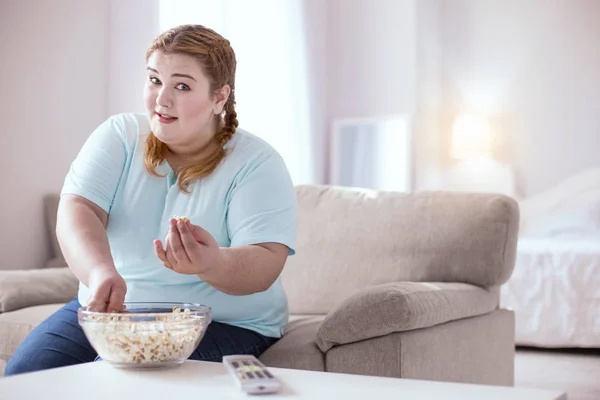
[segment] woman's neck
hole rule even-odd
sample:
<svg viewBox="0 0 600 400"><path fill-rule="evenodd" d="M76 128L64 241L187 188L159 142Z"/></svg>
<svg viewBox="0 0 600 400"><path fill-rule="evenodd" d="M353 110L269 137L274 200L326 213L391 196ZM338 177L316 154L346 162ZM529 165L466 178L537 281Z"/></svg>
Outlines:
<svg viewBox="0 0 600 400"><path fill-rule="evenodd" d="M166 156L167 160L173 169L176 170L182 167L199 161L208 157L213 152L214 152L219 144L215 140L215 135L224 125L218 121L215 121L213 128L213 133L206 141L199 143L192 147L183 145L181 149L168 147L168 151ZM174 164L178 167L173 168ZM198 136L202 137L205 135L200 135Z"/></svg>

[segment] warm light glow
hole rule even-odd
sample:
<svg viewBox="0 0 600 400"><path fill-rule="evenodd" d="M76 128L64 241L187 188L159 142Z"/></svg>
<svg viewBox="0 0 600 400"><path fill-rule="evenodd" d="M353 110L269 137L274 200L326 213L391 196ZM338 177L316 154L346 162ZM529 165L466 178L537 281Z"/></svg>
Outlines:
<svg viewBox="0 0 600 400"><path fill-rule="evenodd" d="M461 116L456 119L453 128L453 133L450 154L451 158L464 160L476 158L489 157L492 155L494 140L489 122L486 118L475 116Z"/></svg>

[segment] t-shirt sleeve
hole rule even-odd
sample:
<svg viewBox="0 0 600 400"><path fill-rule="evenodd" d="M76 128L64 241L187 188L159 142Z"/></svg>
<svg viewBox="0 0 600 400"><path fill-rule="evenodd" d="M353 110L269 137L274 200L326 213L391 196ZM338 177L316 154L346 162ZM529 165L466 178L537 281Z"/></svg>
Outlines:
<svg viewBox="0 0 600 400"><path fill-rule="evenodd" d="M113 116L107 120L94 130L88 138L72 163L65 179L61 194L76 194L91 201L109 213L127 158L127 152L123 125L118 123Z"/></svg>
<svg viewBox="0 0 600 400"><path fill-rule="evenodd" d="M227 215L227 225L232 247L259 243L274 242L286 245L289 249L289 255L295 254L297 217L297 204L295 190L287 168L282 158L277 152L273 151L262 161L246 167L246 171L242 171L230 194Z"/></svg>

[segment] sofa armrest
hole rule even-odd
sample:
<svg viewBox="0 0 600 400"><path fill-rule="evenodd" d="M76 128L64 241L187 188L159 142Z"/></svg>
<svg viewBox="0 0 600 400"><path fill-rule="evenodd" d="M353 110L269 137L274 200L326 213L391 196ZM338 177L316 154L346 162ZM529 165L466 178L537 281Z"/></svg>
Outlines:
<svg viewBox="0 0 600 400"><path fill-rule="evenodd" d="M317 332L316 343L324 353L334 346L356 342L397 332L429 327L451 321L489 313L498 307L499 294L497 288L484 289L470 284L460 283L422 282L397 282L370 287L360 291L331 310L321 324Z"/></svg>
<svg viewBox="0 0 600 400"><path fill-rule="evenodd" d="M27 307L46 304L61 303L70 301L76 296L78 288L78 280L69 268L52 268L25 270L6 270L0 271L0 312L7 312L16 310Z"/></svg>

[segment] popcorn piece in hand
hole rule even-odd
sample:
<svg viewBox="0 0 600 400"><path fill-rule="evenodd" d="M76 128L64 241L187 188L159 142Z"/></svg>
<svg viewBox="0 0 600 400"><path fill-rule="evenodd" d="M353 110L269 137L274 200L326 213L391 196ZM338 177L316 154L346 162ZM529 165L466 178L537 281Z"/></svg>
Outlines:
<svg viewBox="0 0 600 400"><path fill-rule="evenodd" d="M190 222L189 221L189 219L185 216L174 216L174 218L178 221Z"/></svg>

